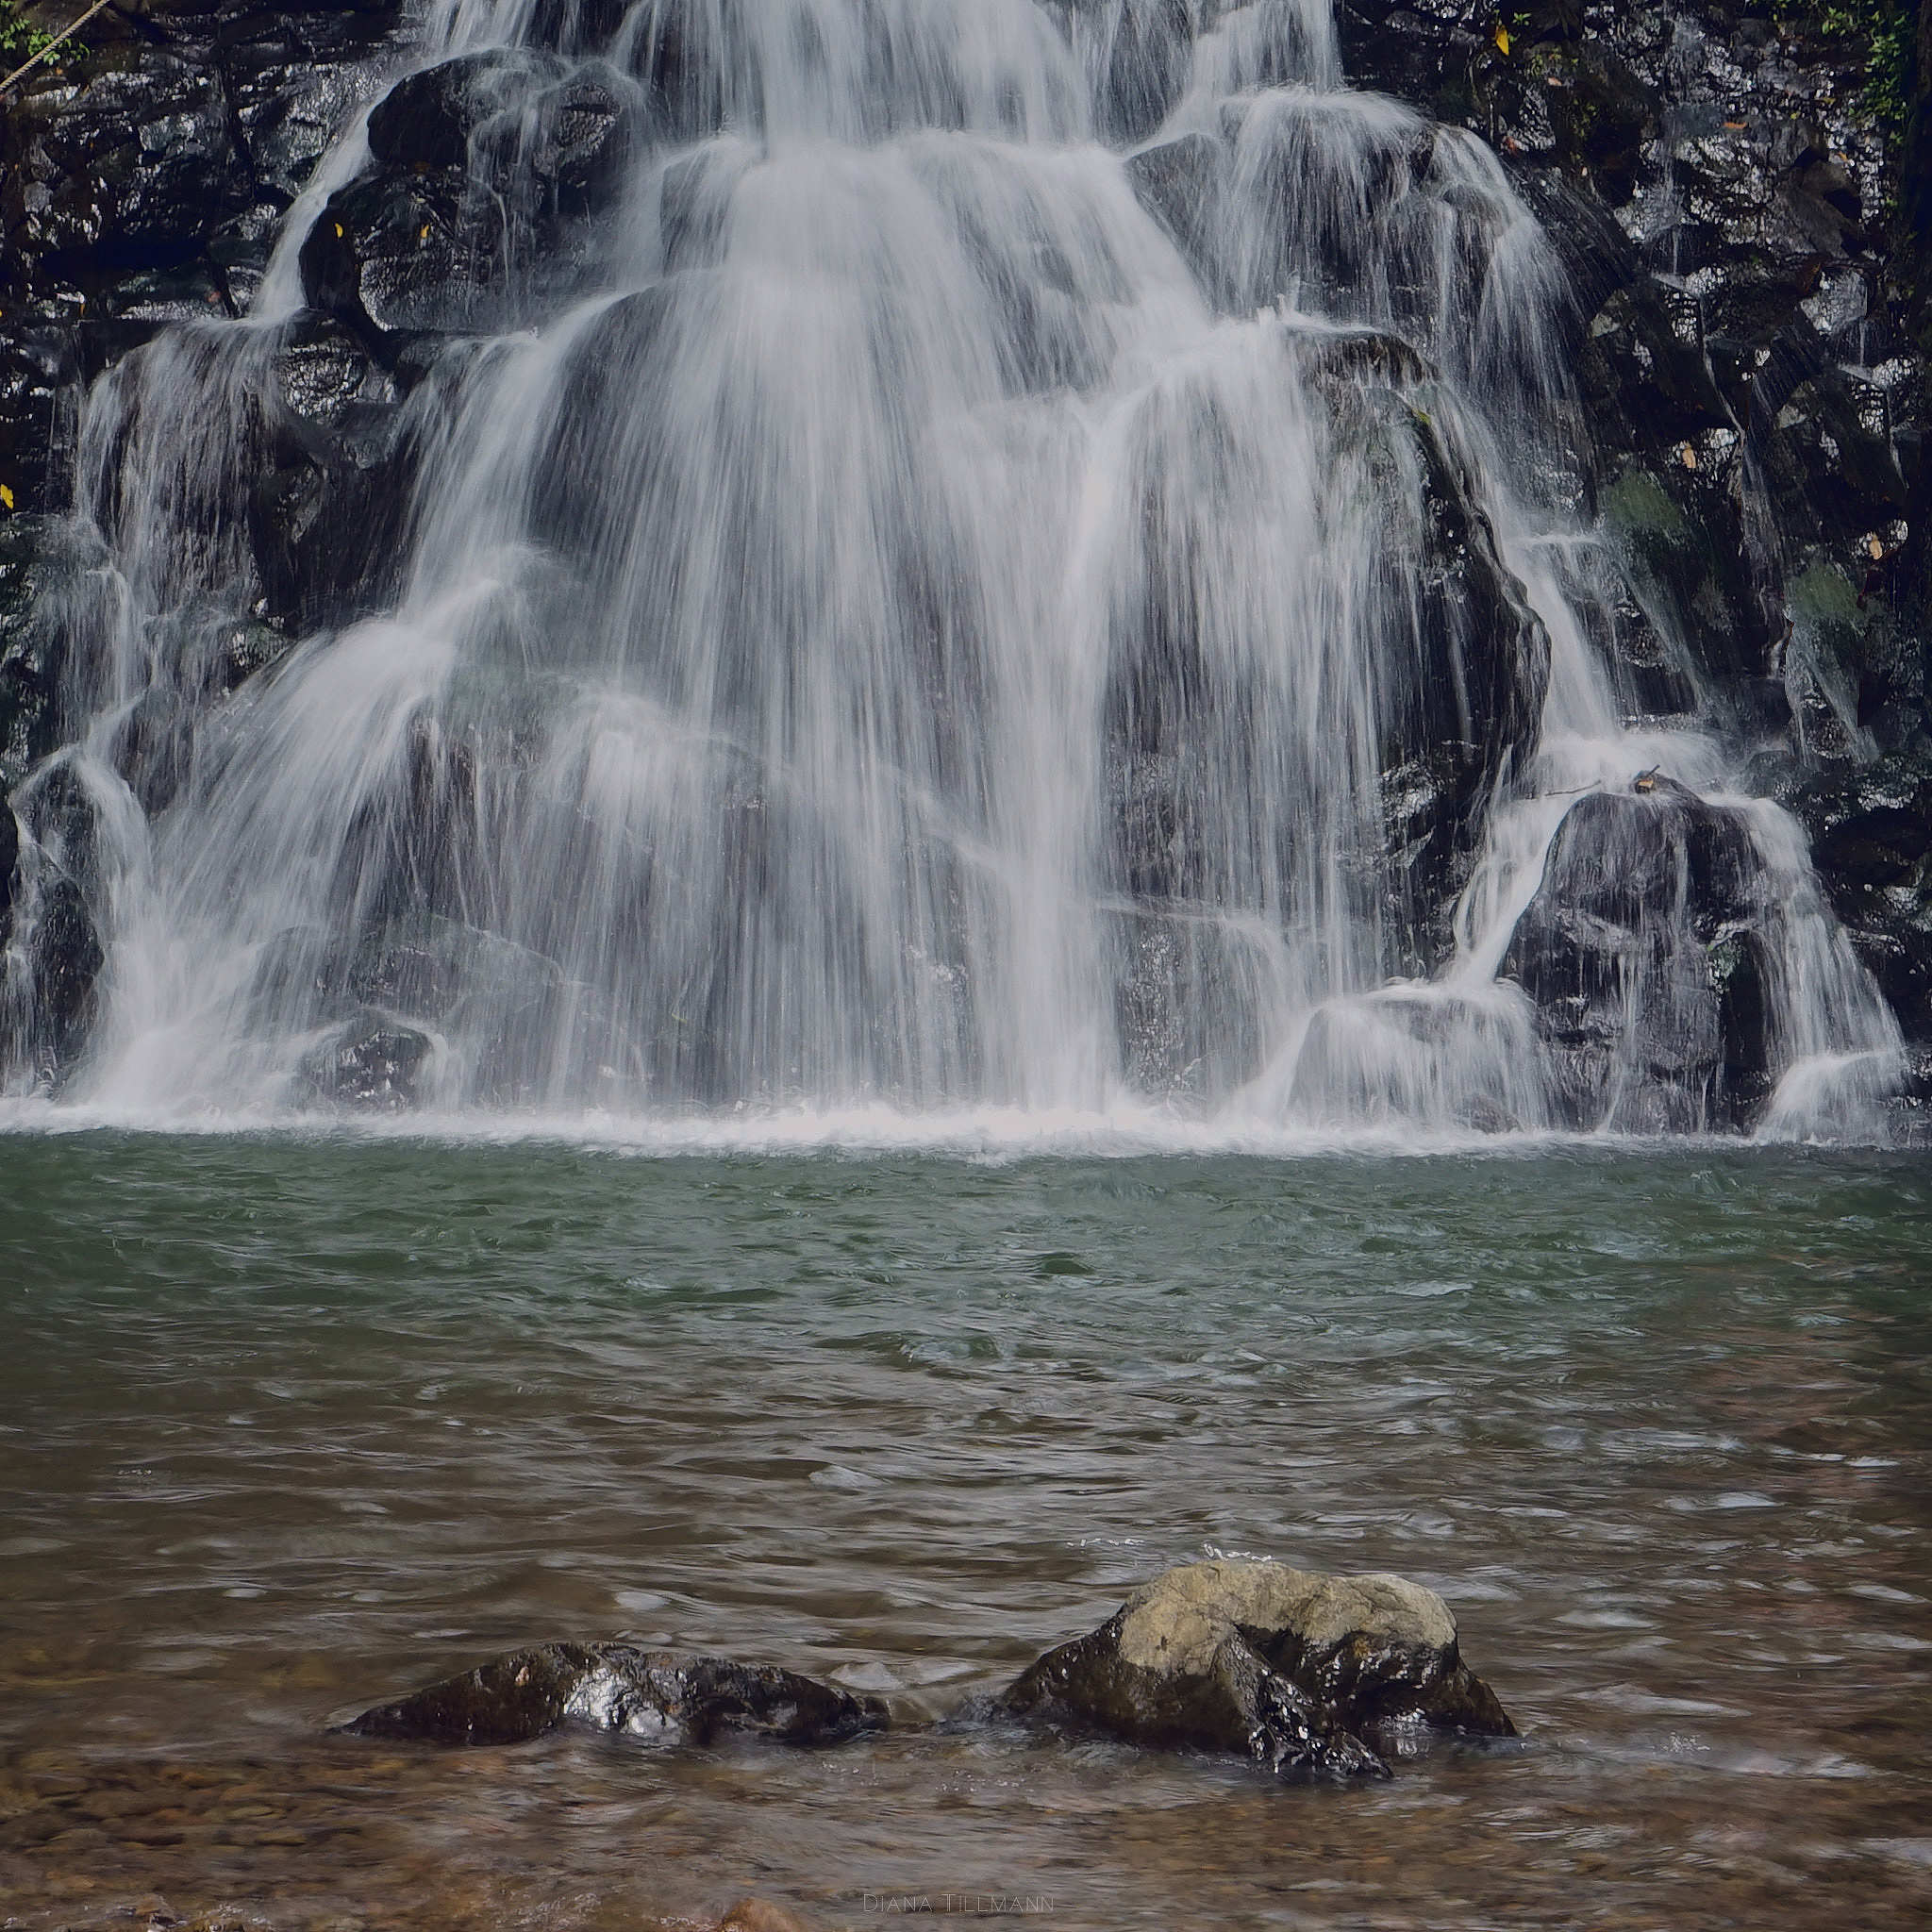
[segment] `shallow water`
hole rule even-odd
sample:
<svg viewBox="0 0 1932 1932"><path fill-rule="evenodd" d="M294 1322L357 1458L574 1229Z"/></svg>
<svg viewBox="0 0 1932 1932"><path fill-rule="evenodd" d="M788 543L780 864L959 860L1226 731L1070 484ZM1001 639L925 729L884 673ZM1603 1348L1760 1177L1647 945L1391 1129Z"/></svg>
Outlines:
<svg viewBox="0 0 1932 1932"><path fill-rule="evenodd" d="M1519 1146L1488 1153L978 1157L939 1149L690 1151L341 1136L161 1136L98 1130L0 1139L0 1900L27 1926L92 1924L149 1895L290 1926L636 1925L764 1892L825 1926L875 1924L895 1902L977 1912L1031 1904L1058 1926L1922 1924L1932 1911L1932 1613L1924 1536L1932 1507L1932 1176L1922 1157L1719 1147ZM793 1664L933 1715L1107 1615L1136 1580L1212 1550L1416 1575L1451 1600L1467 1653L1522 1724L1520 1748L1439 1748L1376 1789L1279 1789L1236 1766L988 1737L892 1737L813 1757L755 1748L663 1756L573 1735L509 1751L417 1752L328 1735L356 1707L527 1640L617 1633Z"/></svg>

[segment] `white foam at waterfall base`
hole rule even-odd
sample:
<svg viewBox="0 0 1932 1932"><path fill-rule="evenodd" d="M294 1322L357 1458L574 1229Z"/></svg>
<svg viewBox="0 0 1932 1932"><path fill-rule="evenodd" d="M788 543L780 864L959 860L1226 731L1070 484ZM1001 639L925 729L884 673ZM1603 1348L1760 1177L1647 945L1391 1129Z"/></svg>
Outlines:
<svg viewBox="0 0 1932 1932"><path fill-rule="evenodd" d="M1556 1117L1527 1002L1495 977L1569 799L1655 766L1707 792L1728 776L1713 741L1627 732L1550 548L1581 540L1567 507L1577 431L1558 352L1562 281L1548 245L1479 141L1343 87L1321 0L1211 8L1165 131L1232 142L1187 258L1093 129L1120 36L1153 30L1141 0L1073 13L1013 0L643 0L597 58L676 77L575 291L442 372L411 401L426 441L398 608L337 636L315 635L208 713L177 789L148 822L113 771L117 734L145 703L206 697L190 674L244 583L249 412L298 297L301 228L372 162L359 112L291 211L251 323L169 334L95 386L83 431L83 512L106 611L79 640L75 745L112 851L92 907L107 954L92 1042L60 1089L69 1119L257 1122L318 1097L311 1071L351 986L428 1042L416 1130L575 1131L658 1145L1461 1145L1478 1126L1539 1133ZM1505 772L1439 981L1400 983L1398 923L1368 863L1382 836L1384 741L1415 676L1426 481L1413 449L1338 404L1324 347L1366 329L1435 361L1411 405L1459 460L1551 640L1540 748ZM1762 1132L1870 1131L1863 1088L1800 1069L1883 1062L1896 1030L1820 902L1790 821L1754 805L1753 840L1794 906L1772 990L1784 1078ZM545 10L461 0L432 15L432 41L460 51L524 40Z"/></svg>

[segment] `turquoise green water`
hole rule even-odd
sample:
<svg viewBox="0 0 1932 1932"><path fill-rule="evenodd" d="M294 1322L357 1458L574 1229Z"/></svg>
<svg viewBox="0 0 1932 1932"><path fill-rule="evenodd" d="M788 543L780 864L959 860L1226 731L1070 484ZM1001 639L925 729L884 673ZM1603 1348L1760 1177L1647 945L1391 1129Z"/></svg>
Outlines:
<svg viewBox="0 0 1932 1932"><path fill-rule="evenodd" d="M1491 1155L970 1158L930 1152L651 1156L553 1144L83 1134L0 1139L0 1896L25 1925L82 1924L157 1890L180 1912L227 1905L274 1924L632 1925L763 1891L825 1926L874 1923L882 1899L968 1894L1050 1901L1056 1926L1917 1924L1932 1912L1932 1173L1923 1157L1735 1149L1519 1149ZM743 1750L666 1757L568 1736L516 1751L399 1754L327 1735L331 1719L519 1641L619 1632L797 1665L931 1716L1108 1614L1137 1580L1212 1550L1418 1576L1451 1600L1470 1656L1525 1729L1520 1751L1436 1751L1374 1790L1276 1790L1237 1767L984 1739L893 1738L815 1757Z"/></svg>

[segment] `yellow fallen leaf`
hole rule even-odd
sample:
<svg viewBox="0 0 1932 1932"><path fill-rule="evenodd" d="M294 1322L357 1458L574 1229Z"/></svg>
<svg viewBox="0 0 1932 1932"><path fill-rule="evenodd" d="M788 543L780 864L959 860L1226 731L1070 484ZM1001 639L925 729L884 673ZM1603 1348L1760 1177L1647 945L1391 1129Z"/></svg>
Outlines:
<svg viewBox="0 0 1932 1932"><path fill-rule="evenodd" d="M342 238L344 234L343 227L339 222L334 225L334 232L338 238Z"/></svg>
<svg viewBox="0 0 1932 1932"><path fill-rule="evenodd" d="M9 512L14 507L14 497L9 486L0 483L0 506L4 506Z"/></svg>
<svg viewBox="0 0 1932 1932"><path fill-rule="evenodd" d="M430 234L430 225L426 224L422 226L419 235L419 242L426 242Z"/></svg>
<svg viewBox="0 0 1932 1932"><path fill-rule="evenodd" d="M1511 41L1507 27L1499 18L1495 25L1493 35L1494 44L1503 55L1507 56L1510 50Z"/></svg>

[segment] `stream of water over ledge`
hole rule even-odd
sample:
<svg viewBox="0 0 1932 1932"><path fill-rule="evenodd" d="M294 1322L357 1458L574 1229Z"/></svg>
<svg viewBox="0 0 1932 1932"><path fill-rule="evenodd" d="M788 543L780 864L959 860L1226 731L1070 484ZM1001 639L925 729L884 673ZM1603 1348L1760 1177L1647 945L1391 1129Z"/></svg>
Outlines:
<svg viewBox="0 0 1932 1932"><path fill-rule="evenodd" d="M1199 1926L1920 1926L1932 1912L1926 1533L1932 1511L1932 1188L1922 1158L1874 1152L1521 1143L1486 1154L1305 1153L1302 1158L944 1148L636 1147L372 1135L159 1137L95 1129L1 1142L0 1901L26 1927L93 1926L143 1901L288 1927L641 1927L765 1893L826 1927L873 1924L891 1904L1041 1905L1066 1932ZM1441 1591L1524 1738L1510 1748L1437 1747L1376 1788L1283 1788L1238 1765L996 1737L891 1735L817 1755L744 1747L667 1754L566 1733L527 1747L438 1753L330 1735L353 1709L527 1641L617 1634L786 1663L933 1715L1105 1617L1137 1580L1211 1550L1411 1575Z"/></svg>

